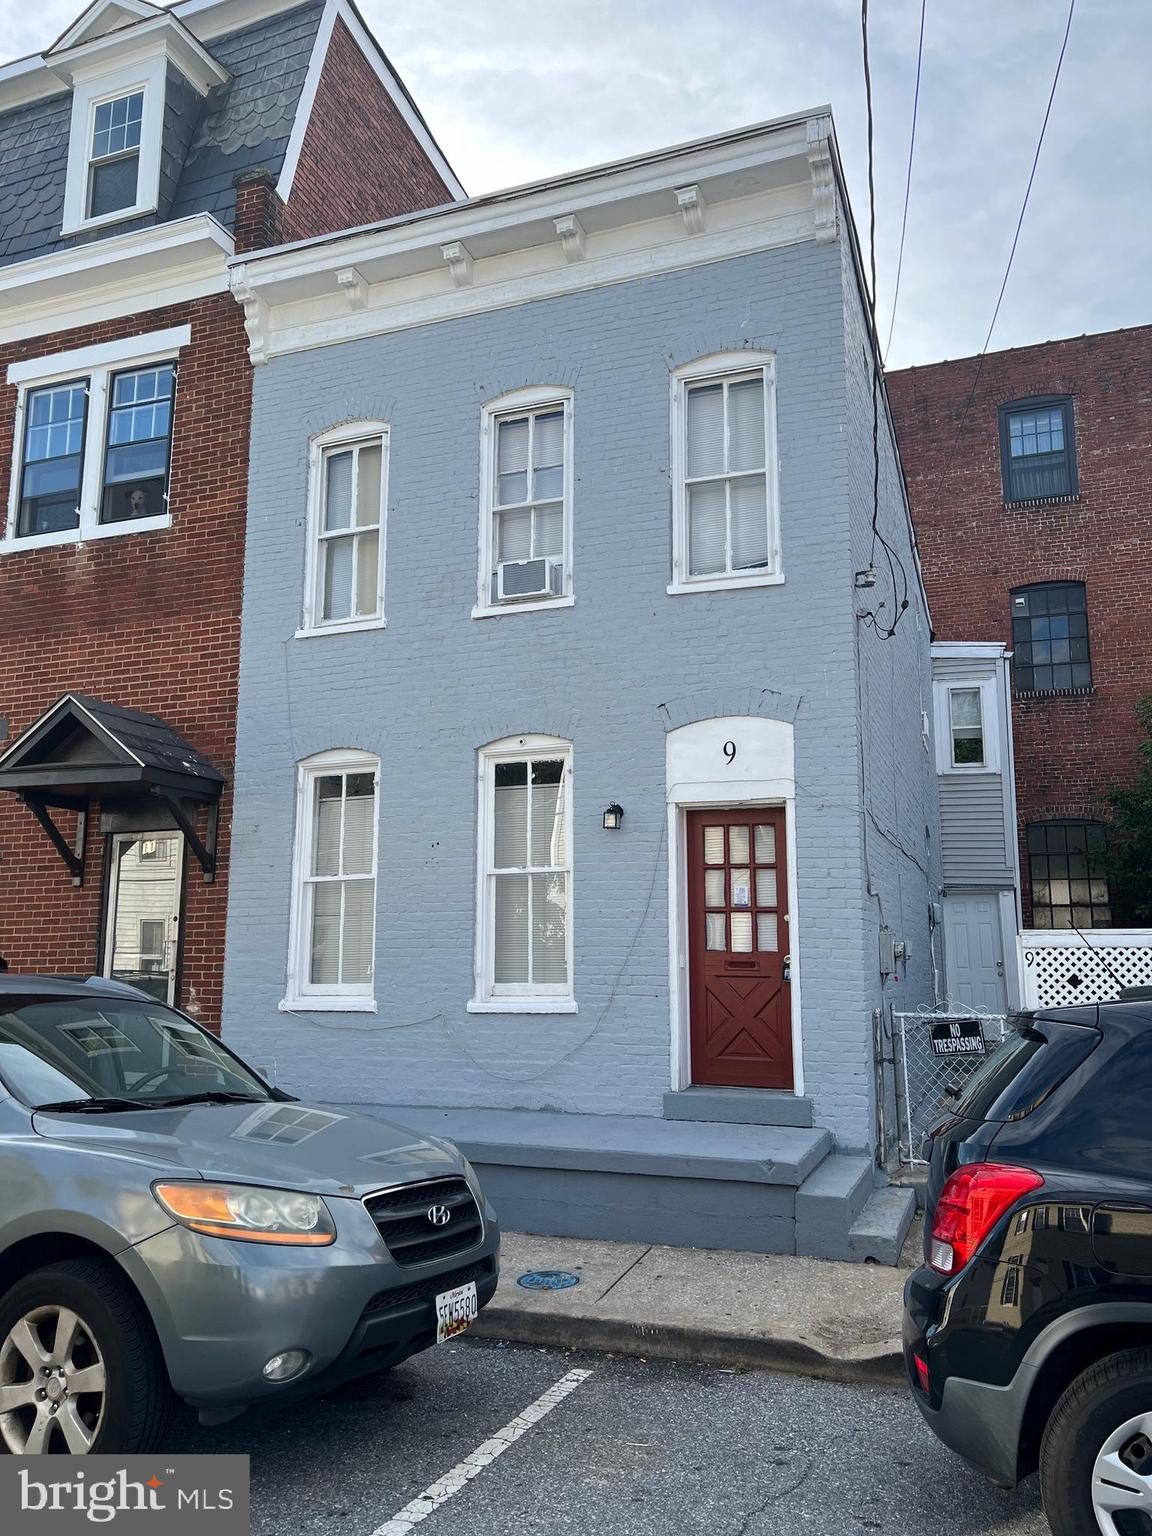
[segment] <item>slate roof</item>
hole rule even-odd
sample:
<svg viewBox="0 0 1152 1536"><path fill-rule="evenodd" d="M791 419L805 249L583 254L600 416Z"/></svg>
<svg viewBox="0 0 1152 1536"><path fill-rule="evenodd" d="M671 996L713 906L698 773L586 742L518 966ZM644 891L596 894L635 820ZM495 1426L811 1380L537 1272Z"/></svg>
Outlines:
<svg viewBox="0 0 1152 1536"><path fill-rule="evenodd" d="M234 33L213 39L207 47L233 78L202 99L194 126L186 118L187 101L174 101L170 91L165 118L161 199L158 212L83 235L60 238L71 106L69 91L0 113L0 266L164 221L208 211L229 228L235 211L234 175L259 166L279 175L323 9L322 0L312 1Z"/></svg>

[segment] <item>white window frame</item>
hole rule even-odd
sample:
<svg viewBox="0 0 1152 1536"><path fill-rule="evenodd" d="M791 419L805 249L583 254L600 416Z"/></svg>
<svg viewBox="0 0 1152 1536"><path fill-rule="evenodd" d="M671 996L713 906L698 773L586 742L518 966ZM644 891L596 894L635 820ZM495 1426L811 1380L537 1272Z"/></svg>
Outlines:
<svg viewBox="0 0 1152 1536"><path fill-rule="evenodd" d="M676 368L671 375L671 460L673 535L672 578L666 589L672 595L775 585L784 583L781 553L776 398L776 358L774 352L749 350L711 355ZM765 409L766 498L768 527L769 565L762 571L692 577L690 573L690 545L687 486L687 402L689 386L704 383L721 383L760 372L763 376Z"/></svg>
<svg viewBox="0 0 1152 1536"><path fill-rule="evenodd" d="M484 618L573 606L573 492L574 396L572 390L559 387L534 386L511 391L483 405L481 419L479 560L476 603L472 611L472 618ZM492 601L492 574L495 568L494 536L496 451L498 422L507 417L550 408L562 409L564 448L562 563L563 583L561 592L553 596L528 600Z"/></svg>
<svg viewBox="0 0 1152 1536"><path fill-rule="evenodd" d="M999 739L999 715L996 681L989 678L966 679L952 677L945 680L935 680L934 685L937 772L950 775L997 774L1000 770ZM954 692L979 692L985 761L981 764L959 764L955 762L951 715L951 696Z"/></svg>
<svg viewBox="0 0 1152 1536"><path fill-rule="evenodd" d="M296 810L291 873L291 907L286 992L279 1011L354 1012L375 1012L374 971L367 985L344 983L320 985L309 981L311 938L309 927L311 907L307 887L313 851L315 787L320 778L332 775L372 773L375 796L372 861L373 901L373 956L375 952L379 881L380 761L375 755L355 749L335 749L314 755L297 763Z"/></svg>
<svg viewBox="0 0 1152 1536"><path fill-rule="evenodd" d="M474 964L474 997L466 1004L469 1013L518 1014L571 1014L579 1012L574 993L574 895L572 742L544 735L527 735L495 741L478 750L478 777L476 934ZM564 829L568 890L566 984L495 983L493 979L495 948L494 857L495 810L495 768L500 763L558 758L564 761Z"/></svg>
<svg viewBox="0 0 1152 1536"><path fill-rule="evenodd" d="M31 549L86 542L93 539L137 534L171 526L170 505L162 515L106 524L100 523L111 376L158 363L173 362L178 379L180 350L191 342L191 327L183 326L11 364L7 371L7 382L17 386L11 473L6 523L0 543L0 555ZM88 398L77 528L17 536L28 394L53 384L86 380ZM175 444L178 383L174 386L169 464Z"/></svg>
<svg viewBox="0 0 1152 1536"><path fill-rule="evenodd" d="M137 60L112 73L107 71L74 81L63 214L61 234L65 235L128 221L158 209L167 65L167 55L163 51L149 59ZM136 199L133 206L89 218L87 208L91 148L96 108L101 104L141 91L144 97L141 124Z"/></svg>
<svg viewBox="0 0 1152 1536"><path fill-rule="evenodd" d="M385 593L390 430L388 423L375 420L365 420L345 424L321 433L311 440L309 448L307 536L303 617L296 639L382 628L386 628L386 597ZM326 622L322 618L322 600L319 588L320 572L319 545L322 535L325 487L324 462L329 451L376 443L381 445L381 472L377 586L379 611L374 615Z"/></svg>

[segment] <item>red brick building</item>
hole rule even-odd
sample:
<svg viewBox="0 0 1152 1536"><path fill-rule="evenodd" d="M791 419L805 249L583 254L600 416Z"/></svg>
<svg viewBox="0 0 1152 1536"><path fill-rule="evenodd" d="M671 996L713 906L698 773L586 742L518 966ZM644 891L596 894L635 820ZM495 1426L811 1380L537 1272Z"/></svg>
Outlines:
<svg viewBox="0 0 1152 1536"><path fill-rule="evenodd" d="M1016 780L1025 928L1109 927L1124 924L1110 900L1105 863L1107 789L1132 777L1140 736L1135 707L1152 686L1152 327L1137 327L889 373L888 382L937 636L943 640L1002 640L1011 645Z"/></svg>
<svg viewBox="0 0 1152 1536"><path fill-rule="evenodd" d="M46 53L0 68L0 792L0 953L11 968L123 975L214 1025L220 1010L243 563L251 377L244 314L228 291L227 259L234 253L459 199L463 192L398 78L347 0L181 0L164 11L144 0L96 0Z"/></svg>

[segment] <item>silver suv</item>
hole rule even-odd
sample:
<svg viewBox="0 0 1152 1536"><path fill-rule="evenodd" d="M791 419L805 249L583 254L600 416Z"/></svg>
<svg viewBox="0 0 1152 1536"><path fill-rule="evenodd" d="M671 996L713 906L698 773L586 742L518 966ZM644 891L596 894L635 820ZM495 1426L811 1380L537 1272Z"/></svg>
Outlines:
<svg viewBox="0 0 1152 1536"><path fill-rule="evenodd" d="M160 1447L171 1406L180 1398L198 1409L202 1423L219 1423L255 1403L277 1401L389 1366L466 1328L496 1289L500 1229L469 1164L452 1145L368 1117L302 1103L268 1084L195 1021L118 982L5 974L0 983L0 1453L142 1452Z"/></svg>

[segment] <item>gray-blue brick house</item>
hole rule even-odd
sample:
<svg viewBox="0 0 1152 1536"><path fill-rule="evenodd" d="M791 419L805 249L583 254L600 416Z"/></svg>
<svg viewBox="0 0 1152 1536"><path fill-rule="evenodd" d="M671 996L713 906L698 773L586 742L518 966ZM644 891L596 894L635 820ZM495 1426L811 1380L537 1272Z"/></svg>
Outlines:
<svg viewBox="0 0 1152 1536"><path fill-rule="evenodd" d="M887 1010L934 1001L931 905L940 898L929 625L883 391L876 391L880 497L873 532L873 355L859 263L828 109L245 260L234 267L256 369L224 1035L292 1089L452 1134L483 1168L508 1225L544 1232L893 1259L911 1214L912 1193L882 1186L876 1158L891 1094L882 1060Z"/></svg>

